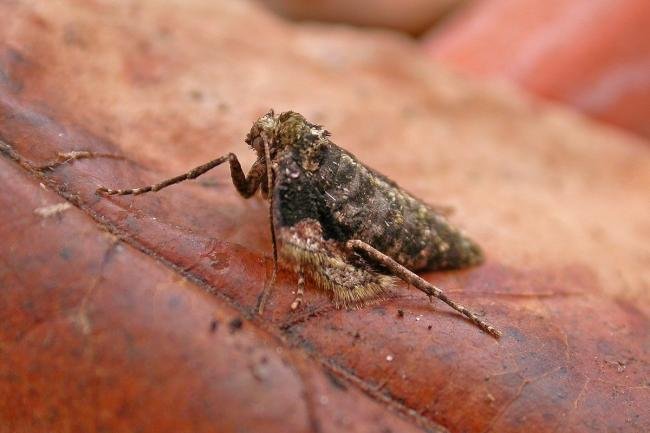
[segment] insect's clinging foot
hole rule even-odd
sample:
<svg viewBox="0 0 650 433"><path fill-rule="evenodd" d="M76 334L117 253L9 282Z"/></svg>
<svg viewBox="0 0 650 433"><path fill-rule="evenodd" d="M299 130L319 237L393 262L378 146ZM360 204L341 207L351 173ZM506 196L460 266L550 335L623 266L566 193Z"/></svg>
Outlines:
<svg viewBox="0 0 650 433"><path fill-rule="evenodd" d="M269 295L272 288L274 284L276 276L276 269L275 267L270 281L265 285L263 290L261 294L258 298L258 303L256 309L258 315L262 315Z"/></svg>
<svg viewBox="0 0 650 433"><path fill-rule="evenodd" d="M488 324L484 324L487 326L484 329L486 332L498 339L502 336L502 332L498 330L492 326Z"/></svg>
<svg viewBox="0 0 650 433"><path fill-rule="evenodd" d="M101 187L97 188L96 193L103 196L120 195L121 192L122 194L122 190L115 190L104 187Z"/></svg>
<svg viewBox="0 0 650 433"><path fill-rule="evenodd" d="M258 303L256 307L257 314L261 316L262 314L263 316L266 300L266 295L263 293L258 299Z"/></svg>
<svg viewBox="0 0 650 433"><path fill-rule="evenodd" d="M100 158L116 159L123 160L126 158L122 156L114 154L81 150L72 150L74 151L62 152L57 152L57 158L40 166L35 168L40 171L53 170L62 165L69 164L76 160Z"/></svg>
<svg viewBox="0 0 650 433"><path fill-rule="evenodd" d="M96 193L103 196L120 195L139 195L148 192L154 192L160 189L153 186L147 186L149 187L144 187L132 189L124 189L126 190L121 189L115 190L104 187L100 187L96 189Z"/></svg>
<svg viewBox="0 0 650 433"><path fill-rule="evenodd" d="M296 310L302 303L304 295L304 283L305 283L302 268L300 271L299 269L298 287L296 291L296 295L291 305L291 310Z"/></svg>

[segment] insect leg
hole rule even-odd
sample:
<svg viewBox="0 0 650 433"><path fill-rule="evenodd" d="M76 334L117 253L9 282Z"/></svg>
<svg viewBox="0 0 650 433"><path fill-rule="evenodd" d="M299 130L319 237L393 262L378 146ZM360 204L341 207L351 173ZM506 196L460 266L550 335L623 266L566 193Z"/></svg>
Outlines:
<svg viewBox="0 0 650 433"><path fill-rule="evenodd" d="M285 262L296 265L299 275L303 272L308 275L314 286L328 294L337 307L357 307L383 297L393 285L395 278L379 272L366 261L362 263L350 254L348 249L338 241L324 239L322 228L319 222L311 218L305 218L291 227L281 227L278 231L282 255Z"/></svg>
<svg viewBox="0 0 650 433"><path fill-rule="evenodd" d="M273 185L274 181L270 153L269 143L268 139L264 139L264 167L266 174L266 193L269 199L269 220L272 245L273 269L272 274L270 279L264 288L258 302L257 309L259 315L263 314L266 301L274 285L278 270L278 254L275 229L274 218L273 193Z"/></svg>
<svg viewBox="0 0 650 433"><path fill-rule="evenodd" d="M435 297L441 300L457 311L464 315L478 327L497 338L501 337L501 332L488 323L484 321L475 314L463 306L450 299L443 291L429 283L406 268L398 263L390 257L382 253L366 243L359 240L349 240L346 245L350 249L363 252L370 258L388 269L396 276L419 289L430 297Z"/></svg>
<svg viewBox="0 0 650 433"><path fill-rule="evenodd" d="M303 300L304 292L304 287L305 283L304 278L304 274L302 268L299 268L298 273L298 287L296 292L296 296L294 300L291 305L291 310L295 310L299 307Z"/></svg>
<svg viewBox="0 0 650 433"><path fill-rule="evenodd" d="M40 166L36 167L38 171L52 170L62 165L70 163L76 160L96 158L125 159L123 156L107 153L87 151L70 151L68 152L59 152L56 159Z"/></svg>
<svg viewBox="0 0 650 433"><path fill-rule="evenodd" d="M105 195L137 195L149 192L154 192L167 187L199 176L227 161L229 161L233 183L238 191L243 197L247 198L253 195L258 188L262 177L264 173L263 168L263 164L259 161L255 163L247 175L245 175L235 154L230 153L221 157L199 166L181 175L164 180L156 184L130 189L111 189L104 187L98 187L97 193Z"/></svg>

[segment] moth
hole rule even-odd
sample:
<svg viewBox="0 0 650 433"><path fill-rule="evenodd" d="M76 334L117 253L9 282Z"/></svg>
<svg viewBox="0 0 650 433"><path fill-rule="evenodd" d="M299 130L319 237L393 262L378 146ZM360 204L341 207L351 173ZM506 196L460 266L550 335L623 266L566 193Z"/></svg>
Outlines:
<svg viewBox="0 0 650 433"><path fill-rule="evenodd" d="M273 272L259 299L257 311L262 312L280 264L298 275L296 297L291 306L294 310L303 302L305 281L309 280L318 288L326 292L337 307L358 307L381 298L387 294L398 278L419 289L431 298L438 298L463 315L484 331L498 338L502 333L474 313L451 299L441 290L416 275L413 271L458 269L480 264L483 259L482 251L476 243L450 224L440 210L426 204L407 192L390 179L363 164L354 156L332 142L328 131L322 126L307 121L301 114L291 111L275 114L272 110L255 121L245 140L258 157L246 175L236 155L229 153L180 175L153 185L130 189L97 188L101 195L136 195L156 191L189 179L193 179L224 163L229 163L233 185L242 197L249 198L259 191L269 205L269 217L273 251Z"/></svg>

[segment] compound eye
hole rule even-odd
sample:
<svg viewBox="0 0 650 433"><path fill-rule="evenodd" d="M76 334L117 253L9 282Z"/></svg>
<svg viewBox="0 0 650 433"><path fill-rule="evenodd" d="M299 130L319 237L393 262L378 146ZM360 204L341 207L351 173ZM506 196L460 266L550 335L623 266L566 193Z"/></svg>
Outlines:
<svg viewBox="0 0 650 433"><path fill-rule="evenodd" d="M250 143L252 147L259 155L263 155L264 153L264 142L262 137L258 135L258 136L254 137L251 143Z"/></svg>

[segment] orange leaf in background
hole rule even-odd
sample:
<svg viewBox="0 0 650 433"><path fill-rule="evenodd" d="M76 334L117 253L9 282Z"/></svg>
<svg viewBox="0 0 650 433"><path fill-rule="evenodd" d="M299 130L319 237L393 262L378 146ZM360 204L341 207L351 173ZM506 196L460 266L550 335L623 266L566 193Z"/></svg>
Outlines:
<svg viewBox="0 0 650 433"><path fill-rule="evenodd" d="M441 27L433 29L425 44L432 57L454 68L472 75L513 82L530 92L565 104L597 118L648 137L650 132L650 39L647 35L650 24L650 3L646 0L595 1L589 0L549 0L542 2L534 0L489 0L475 2Z"/></svg>

